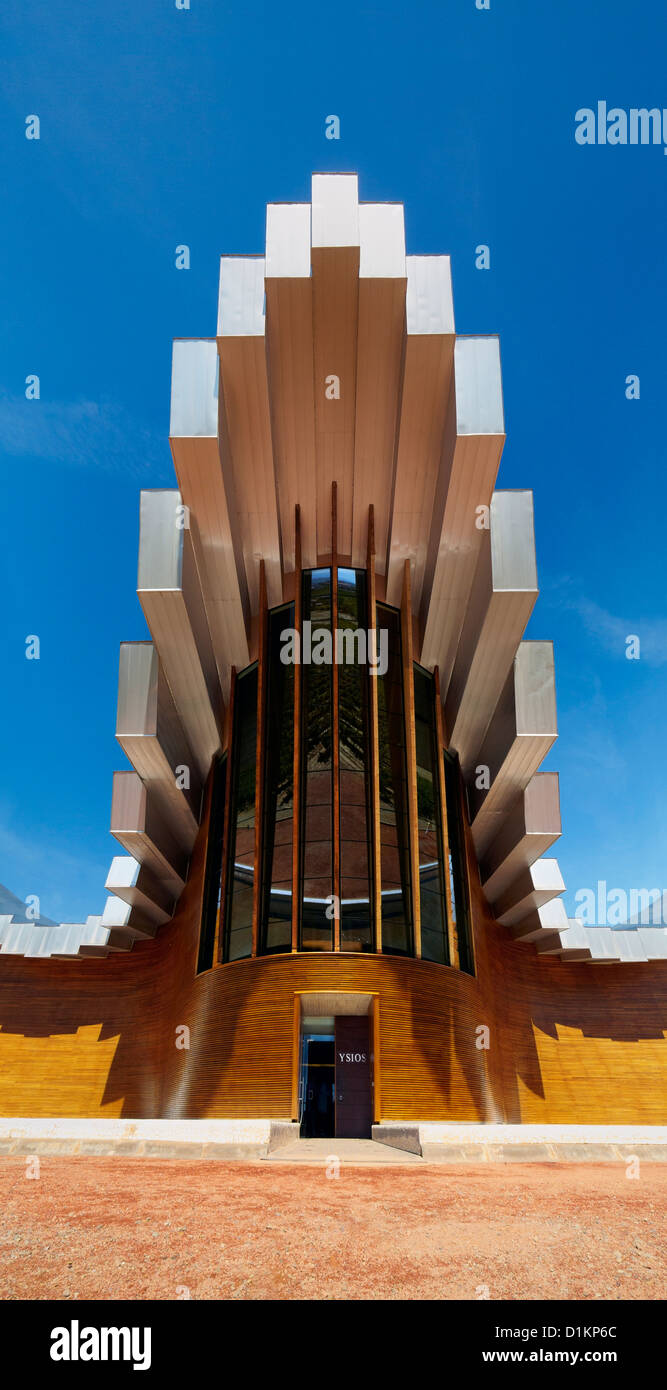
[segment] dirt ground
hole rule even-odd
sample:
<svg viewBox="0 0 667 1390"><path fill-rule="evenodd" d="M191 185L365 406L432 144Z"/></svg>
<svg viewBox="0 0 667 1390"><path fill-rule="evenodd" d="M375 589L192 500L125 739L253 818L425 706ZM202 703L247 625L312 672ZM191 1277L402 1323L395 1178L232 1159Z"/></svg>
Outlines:
<svg viewBox="0 0 667 1390"><path fill-rule="evenodd" d="M94 1157L42 1158L39 1179L27 1179L25 1159L0 1159L0 1299L308 1299L662 1299L666 1276L664 1218L667 1194L667 1166L644 1163L639 1179L627 1179L624 1164L492 1164L398 1168L342 1167L336 1179L322 1166Z"/></svg>

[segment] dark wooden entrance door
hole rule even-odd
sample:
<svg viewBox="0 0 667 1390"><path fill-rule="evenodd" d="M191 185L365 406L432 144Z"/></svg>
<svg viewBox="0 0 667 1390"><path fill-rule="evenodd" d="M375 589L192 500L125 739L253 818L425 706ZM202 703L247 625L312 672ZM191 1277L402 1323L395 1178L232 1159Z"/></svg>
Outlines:
<svg viewBox="0 0 667 1390"><path fill-rule="evenodd" d="M372 1110L371 1087L371 1065L369 1041L369 1021L367 1016L336 1016L335 1023L335 1086L336 1090L335 1127L336 1137L371 1138Z"/></svg>

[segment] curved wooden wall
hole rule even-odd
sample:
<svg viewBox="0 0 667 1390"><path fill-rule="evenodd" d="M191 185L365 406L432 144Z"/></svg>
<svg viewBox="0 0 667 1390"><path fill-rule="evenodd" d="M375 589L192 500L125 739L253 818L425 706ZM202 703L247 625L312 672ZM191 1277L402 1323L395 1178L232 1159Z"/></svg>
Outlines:
<svg viewBox="0 0 667 1390"><path fill-rule="evenodd" d="M108 959L70 962L0 959L0 1113L9 1116L290 1116L294 990L333 988L380 992L381 1116L385 1119L664 1123L667 1112L667 964L581 966L538 957L531 947L516 944L488 915L470 852L477 978L423 962L371 955L292 955L237 962L195 977L206 828L202 828L176 918L151 941ZM190 1050L176 1048L176 1029L185 1023L190 1029ZM476 1029L483 1023L490 1028L490 1050L478 1050Z"/></svg>

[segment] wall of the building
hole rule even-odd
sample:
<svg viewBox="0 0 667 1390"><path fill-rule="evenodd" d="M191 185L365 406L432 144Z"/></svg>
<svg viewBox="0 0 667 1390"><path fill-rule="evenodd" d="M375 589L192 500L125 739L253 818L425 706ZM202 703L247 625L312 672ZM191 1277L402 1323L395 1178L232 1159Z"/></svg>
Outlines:
<svg viewBox="0 0 667 1390"><path fill-rule="evenodd" d="M289 956L239 962L195 977L206 829L201 832L177 915L155 940L105 960L62 962L0 958L0 1114L7 1116L289 1116L292 1090L293 994L300 989L347 989L380 992L381 1111L384 1119L664 1123L667 1109L667 964L588 966L537 957L532 947L517 945L489 918L478 883L473 884L477 979L426 963L374 956ZM478 1050L476 1029L483 1023L490 1028L490 1050ZM184 1024L190 1028L190 1050L176 1047L177 1029Z"/></svg>
<svg viewBox="0 0 667 1390"><path fill-rule="evenodd" d="M529 1123L629 1123L664 1124L667 1119L667 962L653 962L645 965L566 963L554 957L539 957L532 947L511 941L506 931L489 916L478 883L475 889L475 934L480 992L491 1029L491 1054L500 1120Z"/></svg>

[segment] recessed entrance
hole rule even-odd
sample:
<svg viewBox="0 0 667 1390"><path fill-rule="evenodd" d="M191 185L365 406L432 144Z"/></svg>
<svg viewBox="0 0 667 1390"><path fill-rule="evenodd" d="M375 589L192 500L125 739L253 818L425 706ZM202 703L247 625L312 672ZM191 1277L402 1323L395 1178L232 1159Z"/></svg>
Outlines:
<svg viewBox="0 0 667 1390"><path fill-rule="evenodd" d="M305 1138L327 1137L335 1134L335 1064L334 1060L335 1040L335 1019L325 1020L330 1030L323 1035L315 1026L324 1020L304 1019L302 1037L301 1117L300 1135Z"/></svg>
<svg viewBox="0 0 667 1390"><path fill-rule="evenodd" d="M370 1139L373 1117L374 1065L372 1019L369 1015L373 996L337 995L301 996L298 1063L298 1118L302 1138L324 1138L329 1137ZM327 1004L337 1011L327 1014L320 1011Z"/></svg>

